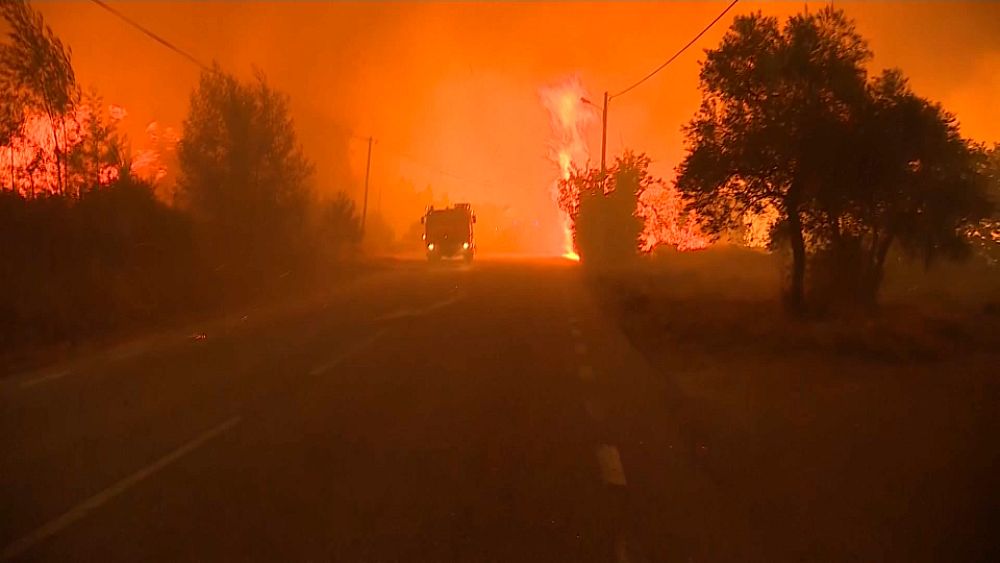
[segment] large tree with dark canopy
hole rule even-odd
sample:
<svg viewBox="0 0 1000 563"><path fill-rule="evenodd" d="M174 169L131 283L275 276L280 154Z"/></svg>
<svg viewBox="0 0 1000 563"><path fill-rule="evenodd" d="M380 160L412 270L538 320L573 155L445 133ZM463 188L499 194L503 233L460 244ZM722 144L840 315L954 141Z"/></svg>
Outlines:
<svg viewBox="0 0 1000 563"><path fill-rule="evenodd" d="M279 262L293 257L295 250L301 247L310 195L308 183L312 167L300 148L285 96L271 88L261 73L248 83L243 83L216 66L202 74L198 88L191 94L189 114L183 125L183 134L178 150L180 168L179 193L182 201L206 229L209 240L205 242L234 267L250 265L280 267Z"/></svg>
<svg viewBox="0 0 1000 563"><path fill-rule="evenodd" d="M771 232L772 246L788 245L792 260L786 303L795 311L803 311L806 294L807 258L819 254L847 265L835 274L849 277L853 296L874 301L886 256L894 241L929 258L942 253L961 254L963 227L989 211L984 196L983 151L959 136L956 121L939 107L912 94L898 70L869 81L865 65L871 58L869 47L843 12L828 7L818 12L794 15L781 27L777 19L756 14L737 17L718 48L709 50L700 75L703 98L697 114L685 129L689 152L678 168L678 186L709 232L717 236L736 226L747 216L772 207L780 217Z"/></svg>

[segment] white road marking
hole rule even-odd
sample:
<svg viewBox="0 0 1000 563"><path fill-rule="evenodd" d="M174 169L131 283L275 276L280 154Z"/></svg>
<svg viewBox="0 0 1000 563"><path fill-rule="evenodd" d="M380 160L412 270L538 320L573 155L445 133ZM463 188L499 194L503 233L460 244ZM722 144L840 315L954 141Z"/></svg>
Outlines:
<svg viewBox="0 0 1000 563"><path fill-rule="evenodd" d="M309 374L313 376L321 374L328 371L362 350L376 341L385 333L387 329L380 329L373 334L362 340L355 343L338 353L334 358L327 362L312 369Z"/></svg>
<svg viewBox="0 0 1000 563"><path fill-rule="evenodd" d="M570 330L571 335L575 338L580 338L582 335L582 331L578 328L573 326Z"/></svg>
<svg viewBox="0 0 1000 563"><path fill-rule="evenodd" d="M576 343L574 348L576 353L579 355L582 355L586 353L587 349L585 344L581 343L577 342L579 343Z"/></svg>
<svg viewBox="0 0 1000 563"><path fill-rule="evenodd" d="M27 388L54 380L62 378L71 374L72 370L62 370L32 378L21 382L20 387L23 388Z"/></svg>
<svg viewBox="0 0 1000 563"><path fill-rule="evenodd" d="M149 345L139 345L127 346L112 352L109 355L110 359L114 361L121 361L145 354L149 351L150 347Z"/></svg>
<svg viewBox="0 0 1000 563"><path fill-rule="evenodd" d="M457 295L439 302L433 303L425 307L418 309L402 308L390 313L377 317L374 321L379 322L390 320L395 320L403 318L421 316L428 314L438 309L446 307L458 302L465 297L461 295Z"/></svg>
<svg viewBox="0 0 1000 563"><path fill-rule="evenodd" d="M583 365L578 368L578 374L581 379L588 381L594 380L594 371L592 367L588 365Z"/></svg>
<svg viewBox="0 0 1000 563"><path fill-rule="evenodd" d="M612 485L623 486L627 484L623 467L617 447L608 445L599 445L596 450L596 454L600 468L602 477L605 482Z"/></svg>
<svg viewBox="0 0 1000 563"><path fill-rule="evenodd" d="M584 407L590 418L596 422L601 422L605 419L604 410L600 405L590 399L584 401Z"/></svg>
<svg viewBox="0 0 1000 563"><path fill-rule="evenodd" d="M151 464L80 503L65 513L5 547L0 556L0 560L10 560L24 553L35 545L58 533L140 482L238 424L241 420L240 416L235 416L204 433Z"/></svg>
<svg viewBox="0 0 1000 563"><path fill-rule="evenodd" d="M615 546L616 563L630 563L631 561L628 552L628 546L623 536L620 535L616 537Z"/></svg>

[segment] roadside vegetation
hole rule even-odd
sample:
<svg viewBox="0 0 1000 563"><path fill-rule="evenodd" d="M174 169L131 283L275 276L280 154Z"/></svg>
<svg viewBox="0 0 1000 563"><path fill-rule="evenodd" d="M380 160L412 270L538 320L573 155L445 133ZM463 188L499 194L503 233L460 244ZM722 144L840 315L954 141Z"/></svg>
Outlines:
<svg viewBox="0 0 1000 563"><path fill-rule="evenodd" d="M1000 151L961 137L956 120L939 105L912 92L898 69L868 76L869 48L842 12L826 9L792 17L784 24L758 15L738 16L719 46L708 50L702 69L703 104L687 128L688 154L677 170L676 186L701 229L716 244L694 253L663 246L644 256L629 230L626 244L600 246L586 233L602 221L624 225L641 210L607 206L598 220L576 212L577 243L595 298L661 376L649 393L665 402L662 440L646 447L683 452L719 491L719 497L668 498L681 505L699 507L688 515L692 522L723 522L720 532L693 525L689 531L711 560L749 561L874 559L915 561L995 559L995 534L986 525L998 504L995 470L1000 353L1000 282L997 204L1000 200ZM612 172L603 186L598 172L588 171L563 182L564 192L606 200L619 185ZM748 230L765 233L761 248L745 246ZM619 197L634 200L634 182ZM612 247L620 251L613 259L601 251Z"/></svg>
<svg viewBox="0 0 1000 563"><path fill-rule="evenodd" d="M12 358L11 353L33 347L87 340L218 310L225 306L276 295L279 290L300 289L344 271L360 238L359 218L351 201L344 194L323 198L312 179L312 165L301 150L285 96L271 87L261 72L245 82L215 66L205 71L192 95L178 150L178 189L169 200L157 196L156 178L139 177L133 170L128 140L118 133L115 112L95 93L83 94L73 70L71 49L60 41L27 0L3 0L0 9L8 34L0 49L0 247L0 366Z"/></svg>
<svg viewBox="0 0 1000 563"><path fill-rule="evenodd" d="M942 259L960 259L997 252L997 204L1000 199L1000 151L961 136L958 121L939 104L912 92L902 71L894 68L872 76L868 68L873 53L843 11L829 8L793 16L784 24L758 14L737 17L717 48L708 49L701 70L702 105L686 128L687 155L677 168L674 186L687 205L673 224L698 226L698 233L715 241L740 242L749 227L763 232L763 246L778 256L785 275L780 280L785 308L797 317L814 317L876 308L889 262L907 259L930 266ZM573 220L576 244L585 265L598 269L633 261L641 253L634 218L643 214L641 195L659 182L648 174L649 157L625 152L603 176L599 170L577 171L560 184L561 204Z"/></svg>

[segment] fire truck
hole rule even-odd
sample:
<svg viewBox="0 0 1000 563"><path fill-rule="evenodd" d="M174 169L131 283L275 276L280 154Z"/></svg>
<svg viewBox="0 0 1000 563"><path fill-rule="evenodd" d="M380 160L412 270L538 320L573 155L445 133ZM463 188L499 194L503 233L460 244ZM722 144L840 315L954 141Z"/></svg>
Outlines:
<svg viewBox="0 0 1000 563"><path fill-rule="evenodd" d="M457 203L450 207L439 209L430 206L420 221L424 226L423 241L429 261L437 261L443 258L461 258L468 262L472 261L475 251L474 232L473 228L476 218L469 203Z"/></svg>

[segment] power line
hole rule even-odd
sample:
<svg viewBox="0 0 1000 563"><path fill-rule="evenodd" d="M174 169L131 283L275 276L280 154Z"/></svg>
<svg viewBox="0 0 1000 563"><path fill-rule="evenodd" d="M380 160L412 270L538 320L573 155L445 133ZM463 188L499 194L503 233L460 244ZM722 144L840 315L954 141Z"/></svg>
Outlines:
<svg viewBox="0 0 1000 563"><path fill-rule="evenodd" d="M727 13L737 4L739 0L733 0L726 8L691 40L665 62L637 82L617 93L609 96L609 99L618 97L630 91L652 77L667 66L672 62L699 39Z"/></svg>
<svg viewBox="0 0 1000 563"><path fill-rule="evenodd" d="M173 44L159 35L143 26L117 10L113 8L101 0L90 0L95 4L127 23L149 37L178 54L199 67L204 70L211 70L211 68L203 63L194 56Z"/></svg>

